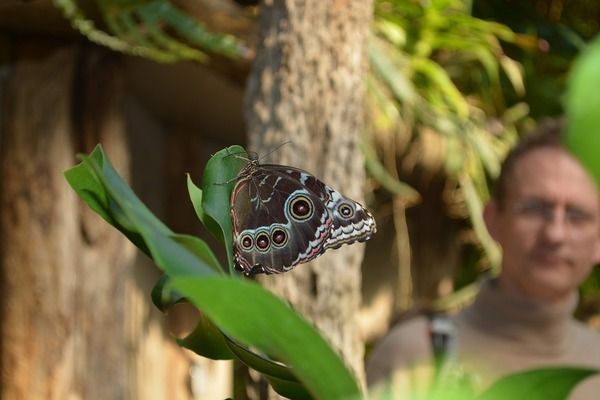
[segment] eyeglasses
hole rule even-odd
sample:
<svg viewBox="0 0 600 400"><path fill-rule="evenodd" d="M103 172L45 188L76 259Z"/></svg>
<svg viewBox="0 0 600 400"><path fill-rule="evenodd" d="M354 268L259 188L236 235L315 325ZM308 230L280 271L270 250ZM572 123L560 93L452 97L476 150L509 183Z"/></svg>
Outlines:
<svg viewBox="0 0 600 400"><path fill-rule="evenodd" d="M547 223L552 222L555 218L556 212L559 206L549 201L537 198L532 198L517 202L509 209L517 216L523 218ZM569 225L575 227L583 227L589 225L595 224L597 220L596 216L590 212L573 205L567 205L564 211L564 221Z"/></svg>

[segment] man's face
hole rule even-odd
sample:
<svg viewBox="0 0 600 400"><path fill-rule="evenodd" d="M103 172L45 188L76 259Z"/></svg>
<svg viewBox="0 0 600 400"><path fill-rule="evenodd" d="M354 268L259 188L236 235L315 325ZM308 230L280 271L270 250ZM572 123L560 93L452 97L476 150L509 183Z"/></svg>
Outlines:
<svg viewBox="0 0 600 400"><path fill-rule="evenodd" d="M544 300L558 300L570 294L590 273L594 264L600 262L600 198L595 183L579 163L566 151L556 148L539 148L526 154L516 161L508 180L503 205L492 202L487 206L483 216L493 238L498 241L503 250L502 270L499 280L500 286L507 290Z"/></svg>

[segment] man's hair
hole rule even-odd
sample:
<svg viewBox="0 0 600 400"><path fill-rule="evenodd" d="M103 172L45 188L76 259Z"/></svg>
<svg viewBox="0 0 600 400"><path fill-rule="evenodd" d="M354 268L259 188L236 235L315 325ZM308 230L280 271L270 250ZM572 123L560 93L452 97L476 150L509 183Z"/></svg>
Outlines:
<svg viewBox="0 0 600 400"><path fill-rule="evenodd" d="M565 149L563 142L564 119L559 119L550 118L542 120L535 129L521 139L508 153L501 166L500 174L496 182L491 195L501 209L504 206L507 190L510 183L515 166L521 158L535 150L542 148L552 148Z"/></svg>

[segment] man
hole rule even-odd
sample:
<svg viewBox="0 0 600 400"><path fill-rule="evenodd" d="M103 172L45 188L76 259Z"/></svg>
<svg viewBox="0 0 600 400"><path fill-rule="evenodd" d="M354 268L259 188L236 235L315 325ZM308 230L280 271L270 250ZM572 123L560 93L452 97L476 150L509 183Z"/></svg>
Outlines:
<svg viewBox="0 0 600 400"><path fill-rule="evenodd" d="M502 268L498 278L484 280L475 302L451 319L454 332L448 354L453 363L472 375L481 390L500 377L513 372L544 366L576 366L600 368L600 334L571 317L578 299L577 288L600 260L600 196L594 180L572 155L562 146L560 137L561 125L554 121L542 125L513 149L505 160L492 199L484 210L484 219L489 232L503 250ZM416 318L393 328L373 352L367 365L367 375L370 386L391 378L393 388L408 384L406 370L432 358L432 343L427 332L432 326L426 318ZM586 400L600 398L600 378L592 377L577 386L569 399Z"/></svg>

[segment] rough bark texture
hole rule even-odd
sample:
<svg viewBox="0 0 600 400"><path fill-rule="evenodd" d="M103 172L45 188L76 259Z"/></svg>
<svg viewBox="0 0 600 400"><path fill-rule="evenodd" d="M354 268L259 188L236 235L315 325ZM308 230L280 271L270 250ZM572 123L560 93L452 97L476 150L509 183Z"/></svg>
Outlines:
<svg viewBox="0 0 600 400"><path fill-rule="evenodd" d="M292 141L269 156L270 161L296 166L307 170L350 197L362 201L364 180L363 159L357 145L363 125L363 104L366 43L372 12L372 1L353 0L267 0L262 3L258 53L247 87L246 107L250 149L262 156L287 141ZM363 342L355 323L360 303L362 245L353 245L329 252L309 264L299 266L289 273L261 278L264 285L289 300L292 305L316 325L343 357L360 380L363 376Z"/></svg>
<svg viewBox="0 0 600 400"><path fill-rule="evenodd" d="M74 153L90 150L92 145L101 141L119 171L127 173L130 159L120 107L123 99L118 67L106 52L98 49L86 49L39 41L35 42L20 41L15 47L18 51L2 91L2 110L0 122L1 143L0 246L1 297L0 302L0 399L62 399L187 398L179 379L187 373L172 345L165 345L165 334L148 301L147 266L134 268L135 250L121 235L82 204L63 178L63 171L75 163Z"/></svg>

